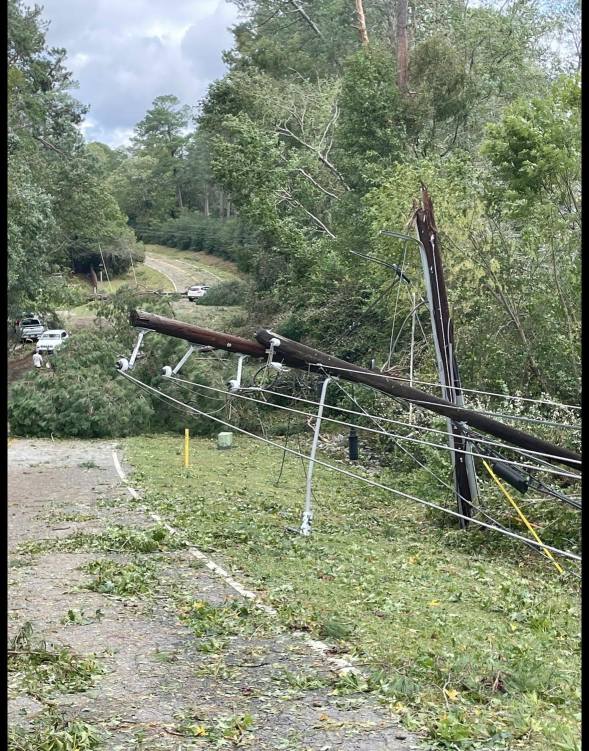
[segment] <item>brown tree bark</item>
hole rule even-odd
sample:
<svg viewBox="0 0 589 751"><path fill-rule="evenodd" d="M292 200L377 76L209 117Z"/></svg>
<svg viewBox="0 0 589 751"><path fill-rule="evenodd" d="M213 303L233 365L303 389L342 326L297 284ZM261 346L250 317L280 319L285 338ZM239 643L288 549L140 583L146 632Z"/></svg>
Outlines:
<svg viewBox="0 0 589 751"><path fill-rule="evenodd" d="M362 0L355 0L357 16L358 18L358 27L360 39L362 45L368 45L369 42L366 25L364 9Z"/></svg>

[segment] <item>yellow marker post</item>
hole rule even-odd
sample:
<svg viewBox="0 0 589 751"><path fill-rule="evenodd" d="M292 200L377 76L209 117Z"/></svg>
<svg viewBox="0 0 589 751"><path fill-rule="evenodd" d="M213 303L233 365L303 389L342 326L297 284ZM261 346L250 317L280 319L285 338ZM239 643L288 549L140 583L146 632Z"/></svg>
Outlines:
<svg viewBox="0 0 589 751"><path fill-rule="evenodd" d="M189 429L185 429L184 452L184 467L189 467L189 446L190 438Z"/></svg>
<svg viewBox="0 0 589 751"><path fill-rule="evenodd" d="M525 516L515 501L493 471L489 464L483 459L483 463L489 473L500 489L507 498L516 511L523 522L539 544L542 545L542 541L537 534L531 524ZM543 547L542 552L548 557L559 572L563 575L564 571L550 551Z"/></svg>

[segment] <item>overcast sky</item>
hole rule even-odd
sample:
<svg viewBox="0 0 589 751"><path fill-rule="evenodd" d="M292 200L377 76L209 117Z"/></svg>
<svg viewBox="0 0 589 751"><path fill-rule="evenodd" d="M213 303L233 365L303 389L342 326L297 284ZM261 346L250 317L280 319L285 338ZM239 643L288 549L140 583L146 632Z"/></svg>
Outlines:
<svg viewBox="0 0 589 751"><path fill-rule="evenodd" d="M236 8L225 0L39 0L44 8L44 18L50 21L47 39L49 45L67 48L67 66L81 86L72 92L78 100L91 107L83 127L88 141L97 140L115 146L127 143L135 124L142 118L156 96L163 94L174 94L185 104L196 105L205 93L210 82L223 75L225 68L221 58L222 51L232 47L232 35L227 29L237 21Z"/></svg>

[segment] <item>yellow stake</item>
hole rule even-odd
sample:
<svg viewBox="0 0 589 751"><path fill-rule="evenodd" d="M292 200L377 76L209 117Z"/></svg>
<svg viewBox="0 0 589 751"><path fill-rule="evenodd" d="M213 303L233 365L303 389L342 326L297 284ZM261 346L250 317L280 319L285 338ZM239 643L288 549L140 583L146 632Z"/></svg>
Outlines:
<svg viewBox="0 0 589 751"><path fill-rule="evenodd" d="M190 440L189 429L185 429L184 452L184 467L189 467L189 442Z"/></svg>
<svg viewBox="0 0 589 751"><path fill-rule="evenodd" d="M497 477L490 466L484 459L483 464L500 489L515 509L519 516L538 543L542 544L541 540L530 523L521 510L515 501L504 486ZM559 572L563 575L564 571L549 550L543 547L542 549L545 555L550 558L552 562Z"/></svg>

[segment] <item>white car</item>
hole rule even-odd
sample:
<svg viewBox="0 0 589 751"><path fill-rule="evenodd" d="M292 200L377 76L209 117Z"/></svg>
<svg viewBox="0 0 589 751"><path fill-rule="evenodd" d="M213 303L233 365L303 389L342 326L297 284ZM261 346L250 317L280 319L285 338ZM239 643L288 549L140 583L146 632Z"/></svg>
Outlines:
<svg viewBox="0 0 589 751"><path fill-rule="evenodd" d="M204 296L207 292L209 288L208 285L192 285L187 291L187 296L190 301L193 301Z"/></svg>
<svg viewBox="0 0 589 751"><path fill-rule="evenodd" d="M64 343L69 337L68 333L64 330L46 330L40 337L36 346L36 351L39 353L51 354Z"/></svg>

